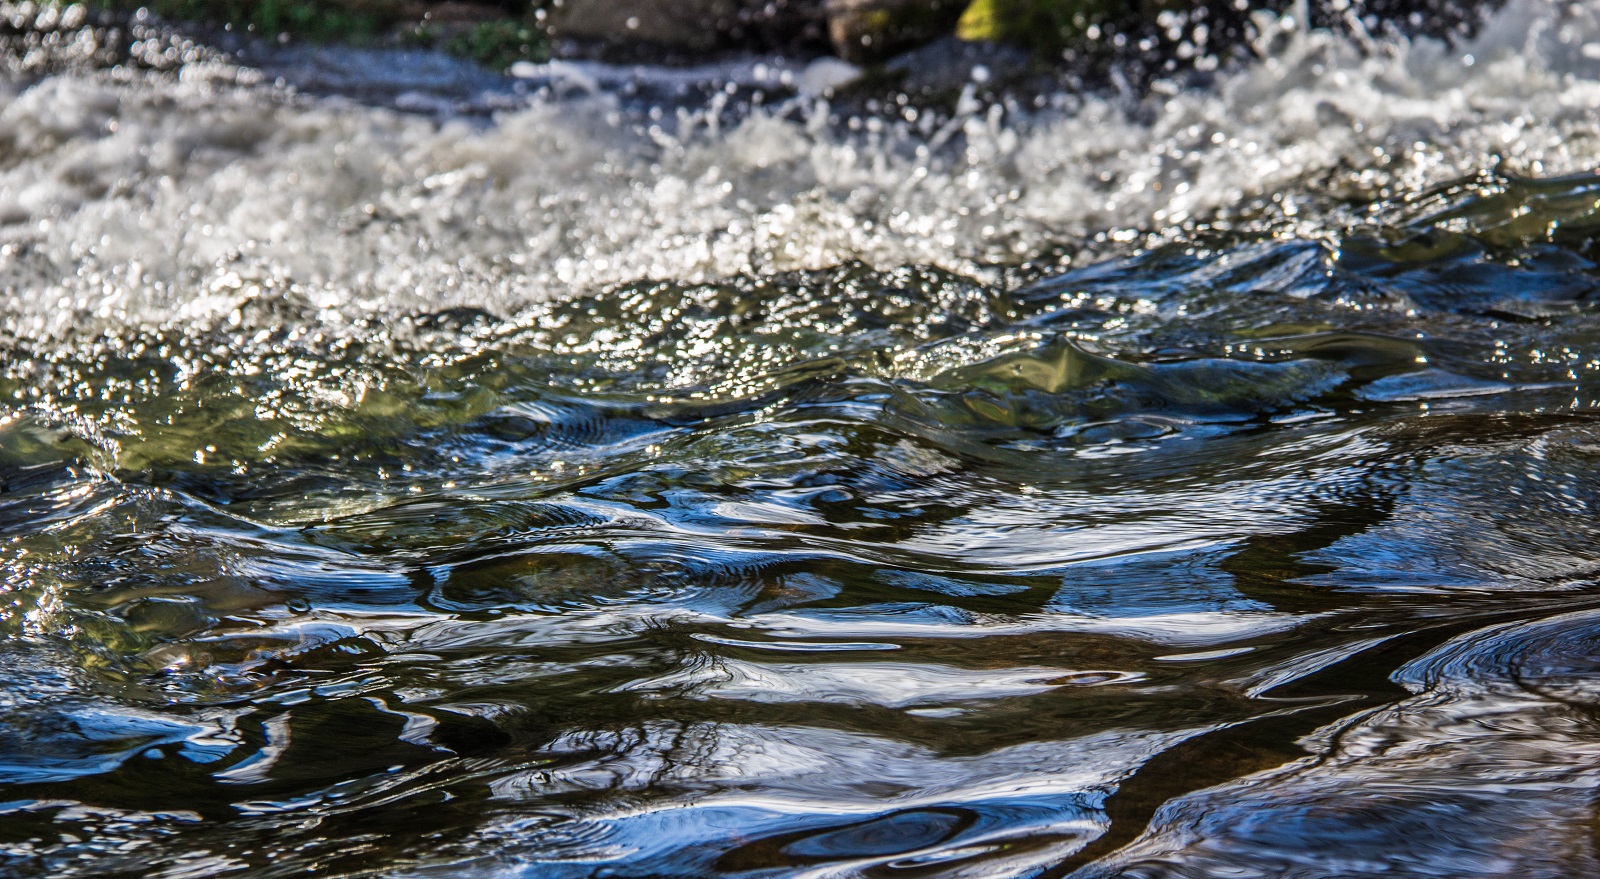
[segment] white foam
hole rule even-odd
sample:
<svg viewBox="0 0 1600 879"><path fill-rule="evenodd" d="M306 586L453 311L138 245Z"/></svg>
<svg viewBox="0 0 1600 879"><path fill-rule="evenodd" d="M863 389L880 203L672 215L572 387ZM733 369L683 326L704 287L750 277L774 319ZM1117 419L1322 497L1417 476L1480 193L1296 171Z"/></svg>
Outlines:
<svg viewBox="0 0 1600 879"><path fill-rule="evenodd" d="M973 275L1103 229L1158 229L1276 195L1287 205L1328 186L1409 191L1495 165L1534 175L1588 170L1599 154L1600 8L1513 0L1471 41L1451 48L1429 38L1362 47L1362 40L1319 33L1295 37L1261 62L1222 75L1206 90L1159 89L1137 108L1110 98L1058 95L1051 110L984 105L966 95L954 120L933 122L930 115L830 121L826 103L755 110L733 124L721 104L645 122L602 84L500 113L491 123L401 113L336 97L292 98L214 63L175 75L61 74L30 85L0 83L0 311L6 332L27 338L101 325L145 324L229 313L243 296L292 291L325 323L373 313L472 305L505 315L542 299L588 293L643 276L691 280L864 261L878 265L933 264Z"/></svg>

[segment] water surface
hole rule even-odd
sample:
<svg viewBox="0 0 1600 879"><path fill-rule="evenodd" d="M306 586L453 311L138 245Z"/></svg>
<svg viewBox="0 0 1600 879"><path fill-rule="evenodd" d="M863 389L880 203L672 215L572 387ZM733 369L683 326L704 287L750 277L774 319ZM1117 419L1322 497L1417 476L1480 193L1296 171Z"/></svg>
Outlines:
<svg viewBox="0 0 1600 879"><path fill-rule="evenodd" d="M1062 94L1032 107L969 95L954 113L844 115L818 102L651 110L625 94L444 79L435 98L313 94L203 53L167 71L18 65L0 84L0 706L0 872L16 876L983 876L1593 876L1600 620L1600 319L1597 315L1599 24L1588 9L1516 2L1461 46L1310 34L1202 87L1140 102Z"/></svg>

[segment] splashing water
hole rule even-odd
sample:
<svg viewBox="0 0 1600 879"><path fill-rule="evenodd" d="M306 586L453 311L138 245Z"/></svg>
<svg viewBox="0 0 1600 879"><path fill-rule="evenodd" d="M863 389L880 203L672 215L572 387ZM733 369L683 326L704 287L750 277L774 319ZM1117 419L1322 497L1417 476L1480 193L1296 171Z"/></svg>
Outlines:
<svg viewBox="0 0 1600 879"><path fill-rule="evenodd" d="M1079 93L986 102L972 86L949 110L897 104L864 115L804 97L740 103L738 90L663 102L560 66L515 83L430 57L319 49L241 60L167 42L147 68L12 63L0 84L0 553L0 870L10 875L757 876L1575 876L1595 873L1594 732L1600 369L1596 233L1600 228L1600 11L1522 0L1461 43L1284 31L1257 61L1135 101Z"/></svg>

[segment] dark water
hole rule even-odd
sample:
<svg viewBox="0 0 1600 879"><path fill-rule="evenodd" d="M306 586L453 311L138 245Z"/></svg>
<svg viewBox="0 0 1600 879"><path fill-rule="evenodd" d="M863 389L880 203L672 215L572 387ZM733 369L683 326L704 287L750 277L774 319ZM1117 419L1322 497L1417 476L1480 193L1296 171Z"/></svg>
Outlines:
<svg viewBox="0 0 1600 879"><path fill-rule="evenodd" d="M1600 763L1600 319L1596 315L1600 178L1519 179L1488 174L1401 198L1332 209L1318 236L1286 220L1233 231L1203 228L1080 252L1067 268L1016 269L994 284L924 267L750 274L710 285L647 281L516 313L414 312L324 335L302 296L267 291L230 316L7 342L0 388L0 655L0 873L19 876L804 876L1584 876L1597 874L1595 793Z"/></svg>

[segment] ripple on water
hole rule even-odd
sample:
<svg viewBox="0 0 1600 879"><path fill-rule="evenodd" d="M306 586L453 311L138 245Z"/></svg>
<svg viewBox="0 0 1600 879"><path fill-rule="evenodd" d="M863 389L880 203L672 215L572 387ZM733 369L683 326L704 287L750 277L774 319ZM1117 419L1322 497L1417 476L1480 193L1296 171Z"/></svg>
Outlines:
<svg viewBox="0 0 1600 879"><path fill-rule="evenodd" d="M907 117L829 121L815 104L650 119L614 95L510 101L496 119L446 120L266 89L214 58L177 76L73 71L0 87L0 651L0 872L19 874L538 876L1549 876L1595 874L1592 721L1600 326L1595 319L1594 10L1514 0L1471 43L1379 42L1370 52L1322 32L1138 109L1084 95L1032 110L970 100L926 129Z"/></svg>

